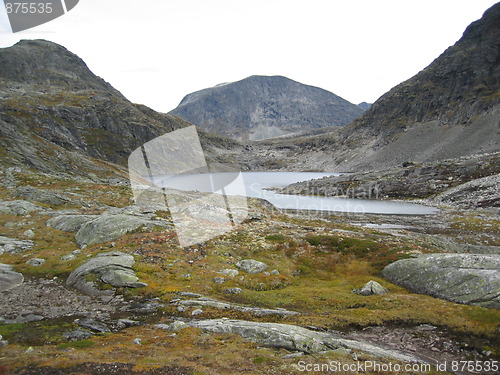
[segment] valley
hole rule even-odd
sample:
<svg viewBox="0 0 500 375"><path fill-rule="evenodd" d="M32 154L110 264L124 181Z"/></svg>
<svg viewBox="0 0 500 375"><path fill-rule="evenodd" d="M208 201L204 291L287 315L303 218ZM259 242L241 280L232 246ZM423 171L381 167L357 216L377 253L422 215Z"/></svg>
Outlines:
<svg viewBox="0 0 500 375"><path fill-rule="evenodd" d="M500 157L499 76L500 7L498 3L467 28L462 38L426 68L370 105L356 106L328 92L281 77L256 76L187 95L177 110L164 114L131 102L109 84L92 73L81 59L63 47L45 40L22 41L0 52L0 375L71 374L302 374L306 364L341 363L354 366L368 362L405 368L400 373L495 374L500 360ZM242 172L251 193L230 195L228 185L211 181L212 187L204 191L205 173L234 173ZM194 128L184 114L206 117L206 129L197 123L195 143L161 141L165 135ZM155 169L190 180L187 186L154 184ZM378 208L316 210L317 199L371 206ZM182 246L181 228L204 239ZM329 110L340 105L352 112L336 122ZM456 369L461 360L485 367ZM285 193L292 206L273 200ZM290 105L279 107L278 93ZM312 205L296 205L299 196ZM309 373L331 373L329 367ZM259 99L259 86L269 95ZM366 374L388 373L371 368Z"/></svg>

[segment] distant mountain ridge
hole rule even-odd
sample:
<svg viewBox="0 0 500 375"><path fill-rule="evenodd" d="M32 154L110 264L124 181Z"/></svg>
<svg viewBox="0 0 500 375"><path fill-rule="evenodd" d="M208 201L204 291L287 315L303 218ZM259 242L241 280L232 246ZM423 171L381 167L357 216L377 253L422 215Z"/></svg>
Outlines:
<svg viewBox="0 0 500 375"><path fill-rule="evenodd" d="M355 171L381 169L401 164L405 162L429 162L452 158L500 151L500 2L485 12L481 19L468 26L460 40L445 51L426 68L408 80L398 85L382 96L360 117L338 131L300 139L289 139L274 147L289 147L291 157L285 156L296 168L343 171Z"/></svg>
<svg viewBox="0 0 500 375"><path fill-rule="evenodd" d="M259 76L255 75L236 82L220 84L214 87L201 90L187 95L176 108L168 113L182 118L208 131L242 140L259 140L304 131L333 126L344 126L359 116L364 112L363 108L357 106L328 91L316 87L303 84L281 76Z"/></svg>

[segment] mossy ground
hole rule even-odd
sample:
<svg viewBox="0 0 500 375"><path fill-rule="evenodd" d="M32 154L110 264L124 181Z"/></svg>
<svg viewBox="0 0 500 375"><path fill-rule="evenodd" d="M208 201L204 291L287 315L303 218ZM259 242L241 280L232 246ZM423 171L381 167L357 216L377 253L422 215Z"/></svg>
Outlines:
<svg viewBox="0 0 500 375"><path fill-rule="evenodd" d="M112 244L104 243L88 247L75 260L64 261L60 258L78 248L73 235L45 226L49 217L35 212L28 217L0 215L0 235L22 239L25 231L31 228L35 233L34 248L28 252L0 255L0 262L14 265L15 269L29 277L46 278L58 277L63 279L89 256L112 249L134 254L136 261L135 269L140 280L148 284L146 288L120 290L126 298L139 299L158 297L165 305L156 322L167 321L170 315L190 317L190 311L179 313L169 301L180 291L195 292L221 300L263 307L282 308L297 311L300 315L283 318L258 318L249 314L205 308L202 318L230 317L253 320L272 321L340 330L378 325L395 324L413 326L424 323L442 327L457 334L485 339L494 356L500 354L498 335L500 311L457 304L409 292L382 279L380 270L392 261L430 250L425 243L340 222L296 215L292 217L266 208L256 200L250 202L251 216L260 216L259 220L247 220L235 230L200 245L185 248L179 247L174 231L139 232L123 236ZM198 374L234 374L236 368L238 373L300 373L294 366L298 359L283 359L284 350L264 349L235 335L207 335L193 329L185 329L175 335L151 326L139 326L77 342L66 343L61 340L61 327L65 329L72 325L71 320L17 325L0 325L0 333L12 343L0 352L0 362L11 368L33 365L63 367L86 362L111 362L132 363L137 370L166 366L183 366ZM132 204L128 188L78 182L33 175L17 175L20 182L64 194L75 193L87 206L77 208L82 213L100 213L102 204L124 206ZM239 259L251 258L267 263L270 271L276 269L280 274L241 274L227 279L223 285L212 282L222 269L233 268ZM376 280L391 291L382 296L362 296L352 293L352 289L361 287L369 280ZM455 219L455 226L472 225L475 231L487 230L497 224L462 216ZM45 258L46 262L40 267L28 266L26 260L34 257ZM237 286L243 290L239 295L226 294L225 289ZM338 353L316 357L323 362L338 358ZM11 191L2 188L0 198L13 199ZM26 347L36 345L35 352L26 353ZM159 217L169 217L167 212L156 212ZM134 338L141 338L141 346L133 343ZM33 336L26 336L25 332L32 330ZM52 208L76 208L69 206Z"/></svg>

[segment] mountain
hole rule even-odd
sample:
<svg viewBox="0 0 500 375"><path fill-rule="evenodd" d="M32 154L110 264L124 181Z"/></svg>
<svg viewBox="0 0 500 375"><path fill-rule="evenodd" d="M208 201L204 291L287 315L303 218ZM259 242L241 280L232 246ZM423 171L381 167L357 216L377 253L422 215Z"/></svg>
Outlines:
<svg viewBox="0 0 500 375"><path fill-rule="evenodd" d="M11 47L0 49L0 155L3 166L26 166L35 170L52 173L79 174L90 172L103 173L103 160L124 167L131 151L159 135L190 125L185 121L170 115L158 113L142 105L133 104L109 84L92 73L81 59L60 45L45 40L24 40ZM201 140L210 155L219 155L218 146L226 149L237 143L201 132Z"/></svg>
<svg viewBox="0 0 500 375"><path fill-rule="evenodd" d="M500 151L500 2L486 11L481 19L471 24L457 43L448 49L427 67L413 77L393 88L378 100L359 118L339 131L307 138L283 141L282 147L288 147L289 154L281 155L297 168L307 169L346 170L354 171L378 169L399 165L405 162L430 162L450 158Z"/></svg>
<svg viewBox="0 0 500 375"><path fill-rule="evenodd" d="M210 132L245 140L258 140L280 136L293 133L331 126L344 126L362 114L363 109L347 101L328 91L316 87L305 85L282 76L251 76L237 82L222 84L187 95L176 108L169 113L180 117Z"/></svg>
<svg viewBox="0 0 500 375"><path fill-rule="evenodd" d="M369 109L370 108L372 104L370 103L364 102L362 102L358 104L358 108L359 107L365 111Z"/></svg>

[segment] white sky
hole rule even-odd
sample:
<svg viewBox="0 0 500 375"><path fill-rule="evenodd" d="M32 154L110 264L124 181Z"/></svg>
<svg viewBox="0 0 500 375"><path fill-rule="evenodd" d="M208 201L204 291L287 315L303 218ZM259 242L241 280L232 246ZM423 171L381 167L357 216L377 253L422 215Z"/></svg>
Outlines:
<svg viewBox="0 0 500 375"><path fill-rule="evenodd" d="M67 14L53 21L26 31L12 34L4 12L0 16L0 47L11 46L21 39L46 39L62 45L81 57L93 72L109 82L133 102L144 104L164 113L173 109L186 94L224 82L236 81L251 75L282 75L300 82L324 88L356 104L362 101L373 102L392 87L420 71L460 38L466 27L497 1L492 0L130 0L80 0L79 4Z"/></svg>

